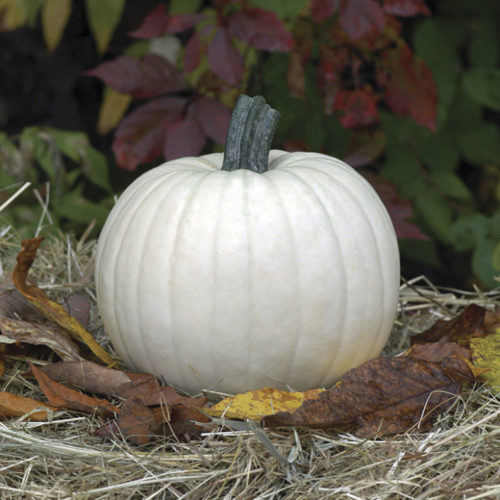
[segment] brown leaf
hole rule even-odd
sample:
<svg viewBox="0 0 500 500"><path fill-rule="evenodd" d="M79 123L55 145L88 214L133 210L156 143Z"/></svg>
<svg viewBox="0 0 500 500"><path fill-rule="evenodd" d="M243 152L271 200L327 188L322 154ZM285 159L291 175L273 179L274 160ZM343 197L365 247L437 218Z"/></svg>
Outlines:
<svg viewBox="0 0 500 500"><path fill-rule="evenodd" d="M475 338L482 337L494 331L495 327L500 325L500 310L492 312L478 305L470 304L462 313L450 320L439 320L426 331L412 337L411 340L412 344L420 344L432 342L456 342L461 345L468 346L470 338Z"/></svg>
<svg viewBox="0 0 500 500"><path fill-rule="evenodd" d="M29 418L38 421L42 421L47 420L48 410L56 410L39 401L7 392L0 392L0 416L7 417L20 417L36 409L40 409L40 411L35 411L30 414Z"/></svg>
<svg viewBox="0 0 500 500"><path fill-rule="evenodd" d="M74 360L80 358L78 348L58 326L52 323L38 324L16 319L0 317L0 331L7 337L18 342L27 343L35 345L43 345L51 349L58 354L59 357L66 360Z"/></svg>
<svg viewBox="0 0 500 500"><path fill-rule="evenodd" d="M120 414L117 419L117 427L124 436L132 442L139 445L148 443L153 435L159 430L163 422L163 413L158 411L154 411L148 407L139 399L131 398L126 401L122 406Z"/></svg>
<svg viewBox="0 0 500 500"><path fill-rule="evenodd" d="M165 425L167 433L172 433L179 439L188 437L189 438L198 438L202 429L197 423L206 423L212 420L204 414L196 410L195 406L187 406L183 404L179 404L174 406L171 410L170 420L166 426ZM202 400L196 400L196 405L201 407Z"/></svg>
<svg viewBox="0 0 500 500"><path fill-rule="evenodd" d="M90 319L90 311L91 305L89 297L87 295L79 293L73 293L66 299L65 303L65 307L68 313L78 321L84 328L88 327Z"/></svg>
<svg viewBox="0 0 500 500"><path fill-rule="evenodd" d="M74 338L86 344L96 356L107 364L113 364L114 360L95 340L90 333L88 333L76 319L67 314L63 306L48 299L44 293L37 287L26 282L28 273L36 255L37 249L43 240L43 236L21 241L22 248L17 257L17 262L12 277L14 283L19 292L43 314L46 318L60 326Z"/></svg>
<svg viewBox="0 0 500 500"><path fill-rule="evenodd" d="M430 345L409 355L395 358L376 358L348 371L340 382L328 391L321 393L317 399L306 400L302 406L293 413L281 412L263 419L263 424L270 427L294 425L324 427L355 426L357 435L364 437L371 437L397 433L409 430L415 426L420 430L427 428L437 414L446 410L454 402L454 395L459 393L462 382L473 379L468 363L470 352L454 343L446 345L438 344Z"/></svg>
<svg viewBox="0 0 500 500"><path fill-rule="evenodd" d="M48 400L49 404L57 408L70 409L80 411L86 413L96 413L107 417L120 413L120 409L108 401L88 396L67 387L53 380L39 369L30 363L31 370L41 388Z"/></svg>
<svg viewBox="0 0 500 500"><path fill-rule="evenodd" d="M144 373L128 373L116 369L108 368L86 360L52 363L39 368L43 372L55 381L78 387L89 392L128 399L137 399L147 406L162 405L166 404L170 405L183 404L187 406L199 406L204 404L205 398L192 398L180 395L170 386L161 387L158 381L153 375Z"/></svg>
<svg viewBox="0 0 500 500"><path fill-rule="evenodd" d="M9 274L0 284L0 317L15 318L21 318L27 321L38 321L44 318L38 311L16 288Z"/></svg>

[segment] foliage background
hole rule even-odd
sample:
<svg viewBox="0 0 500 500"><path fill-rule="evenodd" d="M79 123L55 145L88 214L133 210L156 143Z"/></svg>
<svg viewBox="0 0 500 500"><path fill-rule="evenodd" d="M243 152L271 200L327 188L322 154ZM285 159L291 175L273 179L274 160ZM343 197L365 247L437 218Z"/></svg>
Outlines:
<svg viewBox="0 0 500 500"><path fill-rule="evenodd" d="M93 235L97 234L117 194L138 175L166 158L221 150L229 112L239 93L262 94L282 115L275 145L286 149L316 150L346 159L371 181L383 198L393 218L400 241L404 277L424 273L442 285L493 287L500 272L500 103L499 36L500 3L483 0L335 0L161 1L127 2L123 0L0 0L0 205L28 179L33 187L1 213L3 231L9 224L27 235L50 232L52 224L81 234L94 220Z"/></svg>

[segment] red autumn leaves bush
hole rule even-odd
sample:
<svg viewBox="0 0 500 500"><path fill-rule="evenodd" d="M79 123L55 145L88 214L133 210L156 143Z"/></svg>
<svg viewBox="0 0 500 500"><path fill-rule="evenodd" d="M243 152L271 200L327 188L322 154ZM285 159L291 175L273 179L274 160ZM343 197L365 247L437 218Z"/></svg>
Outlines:
<svg viewBox="0 0 500 500"><path fill-rule="evenodd" d="M327 114L338 113L343 128L364 129L378 123L380 107L387 107L394 113L409 117L432 130L436 128L436 88L430 71L423 61L416 59L401 35L401 17L430 14L423 0L312 0L309 9L302 8L295 21L287 24L273 11L231 0L213 0L212 5L200 13L169 15L164 4L160 3L130 35L135 38L150 39L167 35L179 36L184 42L182 56L173 62L159 55L148 53L139 58L124 56L103 63L87 73L99 78L111 87L136 99L147 100L133 109L119 125L116 131L113 148L119 166L129 170L160 157L170 160L178 157L199 155L208 139L220 144L224 142L230 114L227 105L233 105L238 93L251 91L251 81L259 72L259 61L269 51L289 52L292 75L283 91L299 95L303 92L304 71L307 66L315 67L317 88Z"/></svg>

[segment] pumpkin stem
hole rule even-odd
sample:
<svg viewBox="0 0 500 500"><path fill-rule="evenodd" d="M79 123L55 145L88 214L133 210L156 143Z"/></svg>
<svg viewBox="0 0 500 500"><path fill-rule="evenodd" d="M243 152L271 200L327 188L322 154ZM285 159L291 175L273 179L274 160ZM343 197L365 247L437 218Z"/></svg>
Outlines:
<svg viewBox="0 0 500 500"><path fill-rule="evenodd" d="M268 162L269 152L276 127L279 120L280 114L265 102L264 98L260 96L252 98L246 95L240 95L232 114L226 139L222 170L248 169L258 173L262 173L268 170Z"/></svg>

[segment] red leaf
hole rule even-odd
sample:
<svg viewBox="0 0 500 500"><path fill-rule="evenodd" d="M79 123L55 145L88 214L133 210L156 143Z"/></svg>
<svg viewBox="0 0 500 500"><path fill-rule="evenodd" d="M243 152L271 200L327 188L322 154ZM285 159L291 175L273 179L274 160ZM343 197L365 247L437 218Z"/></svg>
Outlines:
<svg viewBox="0 0 500 500"><path fill-rule="evenodd" d="M161 56L153 54L147 54L139 59L128 56L119 57L112 61L103 63L91 70L86 72L86 74L100 78L104 82L120 92L131 95L136 98L144 98L153 97L163 93L179 91L185 89L186 85L181 75L175 67L171 63Z"/></svg>
<svg viewBox="0 0 500 500"><path fill-rule="evenodd" d="M199 66L201 60L202 40L199 32L196 32L191 36L186 45L184 55L184 70L187 74L193 71Z"/></svg>
<svg viewBox="0 0 500 500"><path fill-rule="evenodd" d="M230 110L217 100L210 98L202 97L193 104L194 109L199 124L204 134L220 144L224 144L227 133L231 113Z"/></svg>
<svg viewBox="0 0 500 500"><path fill-rule="evenodd" d="M331 17L338 8L341 0L312 0L311 7L311 14L315 22L320 22L325 20Z"/></svg>
<svg viewBox="0 0 500 500"><path fill-rule="evenodd" d="M293 46L293 40L290 34L285 28L283 23L274 12L263 10L259 8L251 8L237 11L229 17L229 28L232 34L248 45L256 47L259 49L271 51L287 51Z"/></svg>
<svg viewBox="0 0 500 500"><path fill-rule="evenodd" d="M165 4L161 3L145 17L138 29L137 29L129 34L133 37L140 38L151 38L160 36L165 33L167 22L168 24L168 15Z"/></svg>
<svg viewBox="0 0 500 500"><path fill-rule="evenodd" d="M428 236L420 231L417 225L411 221L413 211L411 202L400 197L394 184L384 180L373 174L365 173L364 175L377 192L387 209L392 221L398 238L405 239L429 240Z"/></svg>
<svg viewBox="0 0 500 500"><path fill-rule="evenodd" d="M430 11L427 6L423 0L384 0L384 9L386 13L393 15L402 17L406 17L415 16L419 14L430 15Z"/></svg>
<svg viewBox="0 0 500 500"><path fill-rule="evenodd" d="M360 127L372 124L378 121L379 117L376 105L378 98L373 92L372 87L368 87L351 90L346 90L342 89L337 92L333 108L336 111L342 111L345 113L340 117L340 121L345 128L353 128Z"/></svg>
<svg viewBox="0 0 500 500"><path fill-rule="evenodd" d="M151 101L135 110L122 121L115 133L115 138L112 147L119 166L127 170L134 170L138 164L153 160L162 154L167 124L178 118L185 103L185 99L179 98L164 98Z"/></svg>
<svg viewBox="0 0 500 500"><path fill-rule="evenodd" d="M211 68L218 77L232 85L239 85L243 74L243 59L240 53L232 44L230 36L226 28L219 28L214 37L208 46L207 55Z"/></svg>
<svg viewBox="0 0 500 500"><path fill-rule="evenodd" d="M374 0L342 0L340 12L340 23L348 36L353 40L358 39L366 35L372 34L376 34L382 31L385 25L384 13L381 6Z"/></svg>
<svg viewBox="0 0 500 500"><path fill-rule="evenodd" d="M181 14L170 16L167 12L165 4L160 4L145 18L139 28L129 33L132 37L148 39L161 36L166 33L180 33L192 28L199 21L205 16L201 14Z"/></svg>
<svg viewBox="0 0 500 500"><path fill-rule="evenodd" d="M191 105L185 117L180 117L174 122L167 125L163 151L165 158L169 160L190 156L198 156L205 142L205 136L202 131L194 114L194 111Z"/></svg>
<svg viewBox="0 0 500 500"><path fill-rule="evenodd" d="M382 59L382 67L377 74L377 79L380 85L385 86L385 99L389 107L397 114L411 117L416 123L428 127L431 131L436 132L436 120L437 90L431 71L424 61L413 57L411 50L406 46L402 46L396 49L384 53Z"/></svg>

